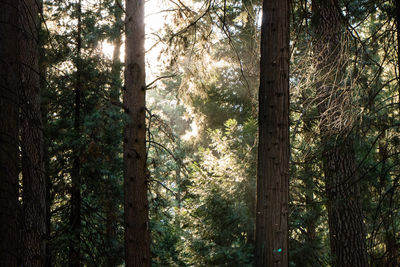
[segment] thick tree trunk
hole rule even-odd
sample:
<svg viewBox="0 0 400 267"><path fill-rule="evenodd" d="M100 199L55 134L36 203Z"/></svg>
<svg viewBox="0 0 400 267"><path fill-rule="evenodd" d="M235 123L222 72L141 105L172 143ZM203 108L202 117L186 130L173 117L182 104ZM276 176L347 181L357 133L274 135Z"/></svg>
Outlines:
<svg viewBox="0 0 400 267"><path fill-rule="evenodd" d="M263 17L261 33L261 50L259 104L259 138L258 161L257 194L256 227L255 266L288 266L288 197L289 155L289 1L276 0L270 1L264 0L263 7Z"/></svg>
<svg viewBox="0 0 400 267"><path fill-rule="evenodd" d="M16 267L18 262L18 240L17 221L18 199L18 119L19 106L18 103L18 90L19 86L18 71L18 40L19 30L18 11L19 1L15 0L4 0L0 2L0 149L0 253L0 266Z"/></svg>
<svg viewBox="0 0 400 267"><path fill-rule="evenodd" d="M79 144L73 148L73 164L71 172L71 209L70 216L71 238L69 246L69 267L77 267L81 266L81 255L80 251L81 235L81 164L81 145ZM83 84L82 77L82 66L81 57L82 41L81 32L82 24L81 15L82 11L81 0L77 4L77 18L76 55L75 63L76 69L75 99L74 114L74 130L77 142L79 142L81 135L81 96Z"/></svg>
<svg viewBox="0 0 400 267"><path fill-rule="evenodd" d="M347 125L340 117L346 108L346 102L351 95L345 95L339 85L344 83L342 74L345 68L344 57L342 48L343 36L343 28L337 0L314 0L312 4L314 32L316 36L314 50L319 74L319 81L317 85L317 94L321 100L318 107L321 118L320 129L323 152L323 165L326 189L330 241L333 265L340 267L353 266L368 266L365 242L365 233L358 181L355 153L351 136L351 125Z"/></svg>
<svg viewBox="0 0 400 267"><path fill-rule="evenodd" d="M126 33L125 83L124 103L129 120L126 126L124 136L124 208L125 230L125 263L127 267L150 266L151 262L150 253L150 241L148 225L148 212L149 208L147 195L148 189L148 181L146 175L146 149L145 140L146 136L145 115L145 62L144 58L145 54L144 45L145 34L144 29L144 0L126 0L126 17L125 21Z"/></svg>
<svg viewBox="0 0 400 267"><path fill-rule="evenodd" d="M35 0L23 0L20 6L20 15L22 30L20 42L21 46L20 54L21 72L21 92L20 96L21 106L21 145L23 186L22 203L22 266L44 266L46 258L46 192L43 159L43 141L42 124L40 108L40 88L39 65L39 33L40 27L38 22L39 6Z"/></svg>
<svg viewBox="0 0 400 267"><path fill-rule="evenodd" d="M331 250L334 266L342 267L349 266L368 266L367 256L365 244L365 233L363 221L362 210L360 202L360 191L357 182L357 174L354 150L351 140L347 139L343 141L343 143L332 146L327 144L333 140L326 139L322 142L325 142L323 155L324 170L326 186L329 231Z"/></svg>

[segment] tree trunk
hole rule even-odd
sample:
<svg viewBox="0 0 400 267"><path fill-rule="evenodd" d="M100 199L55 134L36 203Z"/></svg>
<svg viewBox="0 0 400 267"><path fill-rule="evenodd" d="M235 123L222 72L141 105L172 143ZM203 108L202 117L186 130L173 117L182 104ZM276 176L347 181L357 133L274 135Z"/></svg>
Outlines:
<svg viewBox="0 0 400 267"><path fill-rule="evenodd" d="M318 107L321 119L320 128L321 139L323 148L323 168L325 180L330 241L333 266L344 267L368 266L362 210L360 199L360 191L358 181L355 153L351 136L351 127L340 117L349 108L346 104L352 94L346 94L346 88L340 88L338 84L346 84L343 80L345 68L343 47L343 26L337 0L314 0L312 4L315 41L314 51L317 62L317 67L319 78L317 85L317 94L321 100Z"/></svg>
<svg viewBox="0 0 400 267"><path fill-rule="evenodd" d="M82 11L81 0L77 4L77 18L76 55L75 63L76 69L75 99L74 114L74 127L75 137L78 144L73 149L73 164L71 172L71 205L70 220L71 234L72 234L69 247L69 267L77 267L81 266L81 256L80 252L81 234L81 160L81 146L79 143L81 136L81 96L83 83L82 78L82 64L81 59L82 39L81 34L82 22L81 17Z"/></svg>
<svg viewBox="0 0 400 267"><path fill-rule="evenodd" d="M289 160L289 1L274 0L270 1L264 0L263 7L263 16L261 32L261 48L259 106L259 137L258 160L257 193L256 226L255 266L288 266L288 192Z"/></svg>
<svg viewBox="0 0 400 267"><path fill-rule="evenodd" d="M43 99L42 97L41 102L41 112L43 128L43 158L46 193L46 245L46 262L45 266L49 267L53 266L51 256L51 247L50 243L51 231L51 209L53 198L51 192L52 184L50 174L50 160L49 149L50 147L49 136L46 135L45 129L48 129L49 125L48 126L49 108L50 103L47 98ZM45 49L46 39L47 37L43 30L43 25L41 22L41 27L42 31L39 37L39 65L40 87L41 91L47 91L46 73L49 66L47 60L46 62ZM40 7L41 13L43 10L43 1L41 0L40 3Z"/></svg>
<svg viewBox="0 0 400 267"><path fill-rule="evenodd" d="M39 6L35 0L22 0L20 7L20 15L22 30L20 42L21 44L20 56L21 70L21 92L20 96L21 110L21 145L23 186L22 203L22 266L44 266L46 258L46 192L43 159L43 139L42 124L40 108L40 88L39 65L39 37L40 23L38 22Z"/></svg>
<svg viewBox="0 0 400 267"><path fill-rule="evenodd" d="M126 126L124 136L124 208L125 230L125 263L127 267L133 267L140 266L145 267L151 265L150 250L150 241L148 225L148 211L149 209L147 196L148 188L148 181L146 175L146 149L145 140L146 136L145 115L145 59L144 40L145 36L144 27L144 0L126 0L126 17L125 21L126 33L125 83L124 103L129 120Z"/></svg>
<svg viewBox="0 0 400 267"><path fill-rule="evenodd" d="M0 2L0 149L0 235L0 266L16 267L18 262L18 238L17 221L18 199L18 117L19 108L18 101L18 96L19 80L17 75L18 71L17 60L18 62L18 50L19 30L18 11L19 1L13 0L4 0Z"/></svg>

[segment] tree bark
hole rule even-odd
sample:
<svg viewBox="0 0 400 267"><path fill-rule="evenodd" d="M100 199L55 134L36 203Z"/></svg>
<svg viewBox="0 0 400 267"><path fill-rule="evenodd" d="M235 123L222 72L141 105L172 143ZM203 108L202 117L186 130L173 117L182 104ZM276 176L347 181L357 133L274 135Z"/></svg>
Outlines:
<svg viewBox="0 0 400 267"><path fill-rule="evenodd" d="M74 115L74 127L75 137L78 143L73 149L73 164L71 172L71 209L70 216L71 238L69 246L69 267L77 267L81 266L81 255L80 251L81 239L81 181L82 183L81 174L81 146L79 143L81 136L81 96L83 84L82 77L82 64L81 59L82 39L81 35L82 27L82 18L81 20L82 11L81 0L79 0L76 7L77 11L77 22L76 45L76 56L75 63L76 69Z"/></svg>
<svg viewBox="0 0 400 267"><path fill-rule="evenodd" d="M0 2L0 149L0 235L0 266L16 267L18 263L18 233L17 226L18 192L18 133L19 117L18 92L19 84L17 60L18 62L18 40L19 30L18 11L19 1L13 0L4 0Z"/></svg>
<svg viewBox="0 0 400 267"><path fill-rule="evenodd" d="M124 209L125 231L125 263L127 267L133 267L140 266L145 267L151 265L150 250L150 241L148 225L148 214L149 208L147 195L148 189L148 181L146 175L146 149L145 140L146 136L145 115L145 60L144 40L145 36L144 25L144 0L126 0L126 16L125 20L126 34L125 82L124 103L129 120L126 126L124 136Z"/></svg>
<svg viewBox="0 0 400 267"><path fill-rule="evenodd" d="M351 125L345 125L341 119L338 107L346 107L345 103L351 95L345 95L339 84L344 84L343 78L346 66L344 60L345 56L343 55L344 29L337 0L313 0L312 4L315 39L314 51L317 62L317 67L319 78L317 85L317 94L321 100L318 107L321 119L320 128L321 139L323 148L323 168L325 180L330 241L333 266L344 267L368 266L362 210L360 199L360 190L358 182L357 168L353 143L351 136Z"/></svg>
<svg viewBox="0 0 400 267"><path fill-rule="evenodd" d="M35 0L22 0L20 7L20 15L22 30L20 42L21 44L20 56L21 72L21 92L20 96L21 110L21 144L23 187L22 202L22 266L44 266L46 258L46 189L44 173L43 156L43 139L42 124L40 108L40 88L39 65L39 37L40 23L38 22L39 6Z"/></svg>
<svg viewBox="0 0 400 267"><path fill-rule="evenodd" d="M259 104L259 137L258 160L257 193L256 224L255 259L255 266L288 266L288 197L289 155L289 1L275 0L271 1L263 0L263 17L261 31L261 50Z"/></svg>

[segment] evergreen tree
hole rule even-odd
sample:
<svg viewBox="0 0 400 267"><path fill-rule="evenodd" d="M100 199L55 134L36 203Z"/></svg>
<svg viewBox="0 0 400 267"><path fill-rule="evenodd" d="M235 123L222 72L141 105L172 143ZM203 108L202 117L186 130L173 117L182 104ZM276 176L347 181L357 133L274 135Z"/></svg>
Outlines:
<svg viewBox="0 0 400 267"><path fill-rule="evenodd" d="M22 171L22 206L21 219L22 223L21 236L21 262L22 266L44 266L46 259L46 186L44 174L43 149L43 131L41 118L40 103L39 50L39 34L40 30L39 15L39 6L36 0L26 0L21 2L20 8L21 32L19 60L21 65L20 70L21 91L20 92L21 123L20 127Z"/></svg>
<svg viewBox="0 0 400 267"><path fill-rule="evenodd" d="M318 77L317 88L317 96L319 100L320 128L321 140L323 148L322 152L327 202L330 243L332 256L332 262L334 266L368 266L365 242L365 232L362 208L360 201L360 190L355 152L351 132L351 118L344 116L351 116L349 105L351 101L351 88L346 88L344 76L346 65L344 60L346 41L343 31L343 22L339 10L338 1L324 1L314 0L313 5L313 19L315 38L314 54L317 60Z"/></svg>
<svg viewBox="0 0 400 267"><path fill-rule="evenodd" d="M126 5L125 32L126 36L125 79L124 104L128 119L124 135L124 213L125 241L125 262L126 266L151 266L148 209L149 211L147 192L148 194L148 175L146 169L146 134L145 117L146 113L145 94L146 88L145 77L144 22L144 0L127 0Z"/></svg>
<svg viewBox="0 0 400 267"><path fill-rule="evenodd" d="M288 215L289 141L289 1L263 1L263 17L261 29L261 51L260 74L259 107L259 140L258 155L256 229L255 266L288 266Z"/></svg>
<svg viewBox="0 0 400 267"><path fill-rule="evenodd" d="M19 1L11 0L0 2L0 148L0 236L0 265L13 267L18 266L18 233L17 214L19 209L18 196L18 184L19 162L18 154L19 138L19 101L18 97L20 81L18 75L19 66L18 61L19 19Z"/></svg>
<svg viewBox="0 0 400 267"><path fill-rule="evenodd" d="M82 207L81 192L82 181L81 174L81 157L82 149L79 143L73 147L72 166L70 175L71 177L71 189L70 220L71 238L69 246L69 266L73 267L77 267L81 266L81 221L81 205ZM82 134L81 131L81 123L82 119L81 117L82 103L81 96L83 88L82 63L81 53L82 47L82 1L79 0L76 6L77 31L75 38L76 45L75 50L75 58L74 62L76 69L74 87L75 100L74 101L73 127L76 140L79 140Z"/></svg>

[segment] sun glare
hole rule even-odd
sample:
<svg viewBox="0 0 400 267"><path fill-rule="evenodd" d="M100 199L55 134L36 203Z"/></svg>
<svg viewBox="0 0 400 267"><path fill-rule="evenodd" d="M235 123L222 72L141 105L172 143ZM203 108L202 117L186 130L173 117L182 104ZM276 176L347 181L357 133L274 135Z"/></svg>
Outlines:
<svg viewBox="0 0 400 267"><path fill-rule="evenodd" d="M106 40L101 43L101 50L103 54L106 58L111 60L113 58L114 46L113 44Z"/></svg>
<svg viewBox="0 0 400 267"><path fill-rule="evenodd" d="M145 28L146 36L145 44L146 56L146 63L149 68L147 70L148 78L151 79L155 77L159 74L161 63L158 57L162 49L158 39L153 33L159 32L162 28L167 18L162 12L165 7L165 3L163 3L163 0L150 0L146 1L145 8L145 20L146 30ZM100 48L101 52L106 58L111 60L113 58L114 46L111 41L105 40L100 44ZM122 63L124 60L124 44L121 48L120 59Z"/></svg>
<svg viewBox="0 0 400 267"><path fill-rule="evenodd" d="M199 128L195 120L194 119L190 125L190 131L186 131L186 132L182 137L183 140L187 141L193 138L198 136Z"/></svg>

